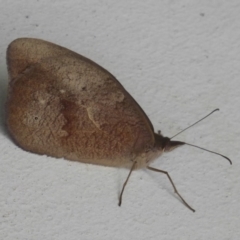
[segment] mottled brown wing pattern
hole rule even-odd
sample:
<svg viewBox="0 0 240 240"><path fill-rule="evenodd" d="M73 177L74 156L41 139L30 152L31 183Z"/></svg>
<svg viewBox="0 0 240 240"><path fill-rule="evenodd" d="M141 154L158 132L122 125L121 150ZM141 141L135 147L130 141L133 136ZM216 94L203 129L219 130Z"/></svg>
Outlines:
<svg viewBox="0 0 240 240"><path fill-rule="evenodd" d="M27 150L48 155L86 162L98 163L104 165L124 165L138 154L145 151L147 147L154 145L154 137L153 128L148 118L131 96L126 91L113 75L90 60L69 50L41 40L33 39L26 40L18 39L9 46L7 58L11 81L10 92L8 102L8 125L18 144Z"/></svg>

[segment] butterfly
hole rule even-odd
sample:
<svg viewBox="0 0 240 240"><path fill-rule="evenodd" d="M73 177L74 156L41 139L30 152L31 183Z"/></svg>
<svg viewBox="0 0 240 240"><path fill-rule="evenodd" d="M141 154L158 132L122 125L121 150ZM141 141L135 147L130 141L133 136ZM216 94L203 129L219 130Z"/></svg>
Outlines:
<svg viewBox="0 0 240 240"><path fill-rule="evenodd" d="M121 205L123 192L133 170L143 168L166 174L172 185L175 192L189 209L195 211L183 198L177 190L168 172L150 167L150 164L164 152L168 152L185 144L200 148L194 145L164 137L160 132L155 133L152 123L139 105L112 74L91 60L68 49L43 40L30 38L19 38L10 43L7 50L7 62L10 81L8 90L7 107L7 126L15 142L22 148L30 152L87 163L116 167L123 167L131 170L123 186L119 199L119 206ZM220 154L216 153L227 159L231 163L230 159Z"/></svg>

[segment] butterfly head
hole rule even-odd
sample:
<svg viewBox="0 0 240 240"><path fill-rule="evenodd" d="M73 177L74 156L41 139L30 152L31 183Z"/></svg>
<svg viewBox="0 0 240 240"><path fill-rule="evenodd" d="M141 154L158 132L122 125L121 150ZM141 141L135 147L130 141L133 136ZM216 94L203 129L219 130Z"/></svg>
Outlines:
<svg viewBox="0 0 240 240"><path fill-rule="evenodd" d="M176 148L185 144L184 142L178 141L173 141L169 138L168 137L164 137L161 133L155 133L155 147L158 151L163 152L167 152L171 151Z"/></svg>

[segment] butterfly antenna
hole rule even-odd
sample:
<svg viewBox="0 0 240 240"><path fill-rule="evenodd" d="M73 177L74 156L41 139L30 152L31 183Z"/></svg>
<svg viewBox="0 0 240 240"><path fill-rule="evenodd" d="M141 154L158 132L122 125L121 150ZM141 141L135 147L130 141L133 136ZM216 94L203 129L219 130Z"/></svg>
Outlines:
<svg viewBox="0 0 240 240"><path fill-rule="evenodd" d="M185 131L198 123L206 118L212 114L217 111L219 111L218 107L217 109L214 110L210 113L196 122L193 124L184 129L175 135L170 138L171 139L175 137Z"/></svg>
<svg viewBox="0 0 240 240"><path fill-rule="evenodd" d="M220 156L228 160L231 165L232 165L232 161L227 157L226 156L216 152L203 148L195 145L184 142L185 144L190 146L195 147L202 150L215 154Z"/></svg>
<svg viewBox="0 0 240 240"><path fill-rule="evenodd" d="M226 156L221 154L207 149L191 144L184 142L183 143L185 144L199 149L215 154L220 156L228 160L231 165L232 165L232 161L227 157ZM195 125L209 116L215 112L220 110L218 108L214 110L210 113L193 124L186 128L181 131L169 139L171 139L175 137L186 130Z"/></svg>

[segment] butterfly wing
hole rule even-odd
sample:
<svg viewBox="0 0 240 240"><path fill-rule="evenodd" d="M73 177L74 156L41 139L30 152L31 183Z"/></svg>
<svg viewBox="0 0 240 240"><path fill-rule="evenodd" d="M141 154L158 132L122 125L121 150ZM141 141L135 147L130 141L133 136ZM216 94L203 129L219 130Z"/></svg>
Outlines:
<svg viewBox="0 0 240 240"><path fill-rule="evenodd" d="M7 112L7 118L8 126L17 143L26 150L56 157L64 157L68 159L104 165L123 166L135 157L154 145L154 136L152 124L142 109L112 74L92 61L63 47L41 40L24 38L13 41L9 46L7 53L7 58L10 82Z"/></svg>

